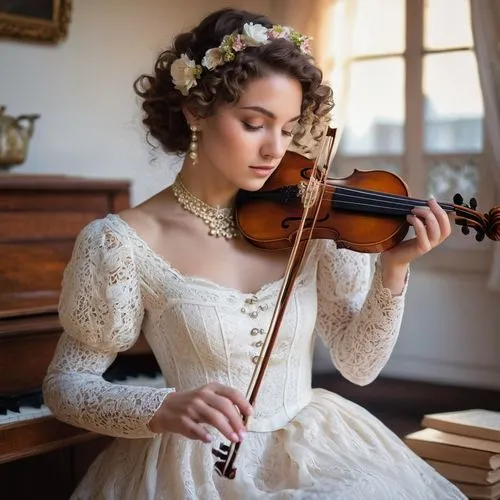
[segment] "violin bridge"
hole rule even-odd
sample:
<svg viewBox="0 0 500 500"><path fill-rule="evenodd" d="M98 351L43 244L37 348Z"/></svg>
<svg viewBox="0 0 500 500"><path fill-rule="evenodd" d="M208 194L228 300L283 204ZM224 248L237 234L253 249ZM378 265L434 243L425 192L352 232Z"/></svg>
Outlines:
<svg viewBox="0 0 500 500"><path fill-rule="evenodd" d="M314 178L310 178L308 182L300 181L298 185L298 196L301 198L303 206L307 209L313 206L316 202L319 194L320 182Z"/></svg>

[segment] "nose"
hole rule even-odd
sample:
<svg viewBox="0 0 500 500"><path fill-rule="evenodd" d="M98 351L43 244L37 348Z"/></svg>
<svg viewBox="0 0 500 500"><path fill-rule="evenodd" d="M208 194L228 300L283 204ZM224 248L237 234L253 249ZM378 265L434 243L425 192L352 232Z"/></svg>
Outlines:
<svg viewBox="0 0 500 500"><path fill-rule="evenodd" d="M280 159L285 153L288 146L289 140L282 134L281 130L277 131L271 131L267 134L263 143L261 147L261 154L263 158L268 159Z"/></svg>

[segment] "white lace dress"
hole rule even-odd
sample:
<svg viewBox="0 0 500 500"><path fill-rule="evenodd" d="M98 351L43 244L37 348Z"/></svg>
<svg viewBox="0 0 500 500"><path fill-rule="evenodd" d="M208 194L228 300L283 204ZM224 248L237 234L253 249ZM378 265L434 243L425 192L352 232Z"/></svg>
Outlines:
<svg viewBox="0 0 500 500"><path fill-rule="evenodd" d="M464 499L463 495L410 450L369 412L337 395L320 389L311 389L312 356L315 334L319 334L331 349L332 360L345 377L357 384L369 384L380 372L396 343L405 297L393 297L382 285L378 267L371 281L368 256L337 249L332 242L319 241L312 244L287 309L277 345L263 383L248 434L238 453L236 479L230 480L217 475L211 450L221 442L206 444L169 433L153 434L147 424L170 390L189 390L214 381L246 391L262 337L268 326L281 281L269 283L254 294L243 293L200 278L183 276L155 253L119 216L109 215L88 225L80 235L64 277L59 313L64 331L44 383L45 401L58 418L73 425L118 438L97 458L71 498L115 500L318 499L375 500ZM142 329L171 388L128 387L109 383L101 377L118 353L132 347Z"/></svg>

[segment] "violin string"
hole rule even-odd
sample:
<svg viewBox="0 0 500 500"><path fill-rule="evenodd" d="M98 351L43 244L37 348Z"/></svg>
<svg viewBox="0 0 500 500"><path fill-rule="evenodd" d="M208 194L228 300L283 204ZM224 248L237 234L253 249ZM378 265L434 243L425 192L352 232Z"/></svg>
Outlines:
<svg viewBox="0 0 500 500"><path fill-rule="evenodd" d="M327 192L334 193L337 195L341 195L346 197L358 195L363 199L368 198L372 200L394 202L400 204L400 205L423 206L427 205L427 200L412 198L388 193L384 193L361 189L362 188L347 188L340 186L329 191L327 187ZM454 206L452 204L444 203L439 203L442 207L450 210L454 210Z"/></svg>
<svg viewBox="0 0 500 500"><path fill-rule="evenodd" d="M357 188L347 188L339 186L335 188L327 187L324 192L331 194L335 193L333 200L334 208L340 209L355 210L368 213L405 216L411 213L412 208L416 206L427 206L427 201L423 200L385 193L378 192ZM480 214L474 210L468 207L462 207L447 203L438 202L440 206L447 211L454 212L458 215L472 222L481 224L482 218ZM322 202L330 204L330 201L325 200ZM366 201L375 202L377 203L366 203Z"/></svg>
<svg viewBox="0 0 500 500"><path fill-rule="evenodd" d="M353 188L338 187L334 189L328 187L324 192L334 195L332 199L334 208L357 209L365 208L371 212L379 212L398 215L408 215L415 206L427 206L427 201L423 200L388 194ZM439 203L442 208L448 211L455 211L454 205L445 203Z"/></svg>

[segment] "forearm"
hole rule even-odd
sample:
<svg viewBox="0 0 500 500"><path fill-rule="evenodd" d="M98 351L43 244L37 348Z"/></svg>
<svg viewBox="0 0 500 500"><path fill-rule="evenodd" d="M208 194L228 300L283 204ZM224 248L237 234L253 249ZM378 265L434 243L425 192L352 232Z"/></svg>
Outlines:
<svg viewBox="0 0 500 500"><path fill-rule="evenodd" d="M326 339L334 364L346 378L359 385L365 385L373 381L378 375L385 365L392 352L398 337L403 314L404 304L405 280L398 296L392 290L385 286L381 266L377 266L370 290L363 304L359 310L355 311L343 310L343 316L337 319L337 328Z"/></svg>
<svg viewBox="0 0 500 500"><path fill-rule="evenodd" d="M75 426L87 429L91 431L115 437L138 438L152 437L156 434L149 429L148 424L156 411L161 405L164 399L173 389L159 389L148 387L134 387L109 383L100 376L76 372L64 372L50 371L46 377L44 383L44 401L58 419Z"/></svg>
<svg viewBox="0 0 500 500"><path fill-rule="evenodd" d="M72 425L115 437L143 438L156 435L147 427L149 422L164 399L174 389L161 389L113 384L103 379L103 374L116 358L116 352L105 350L99 350L74 339L66 333L62 334L43 384L44 401L57 418Z"/></svg>

